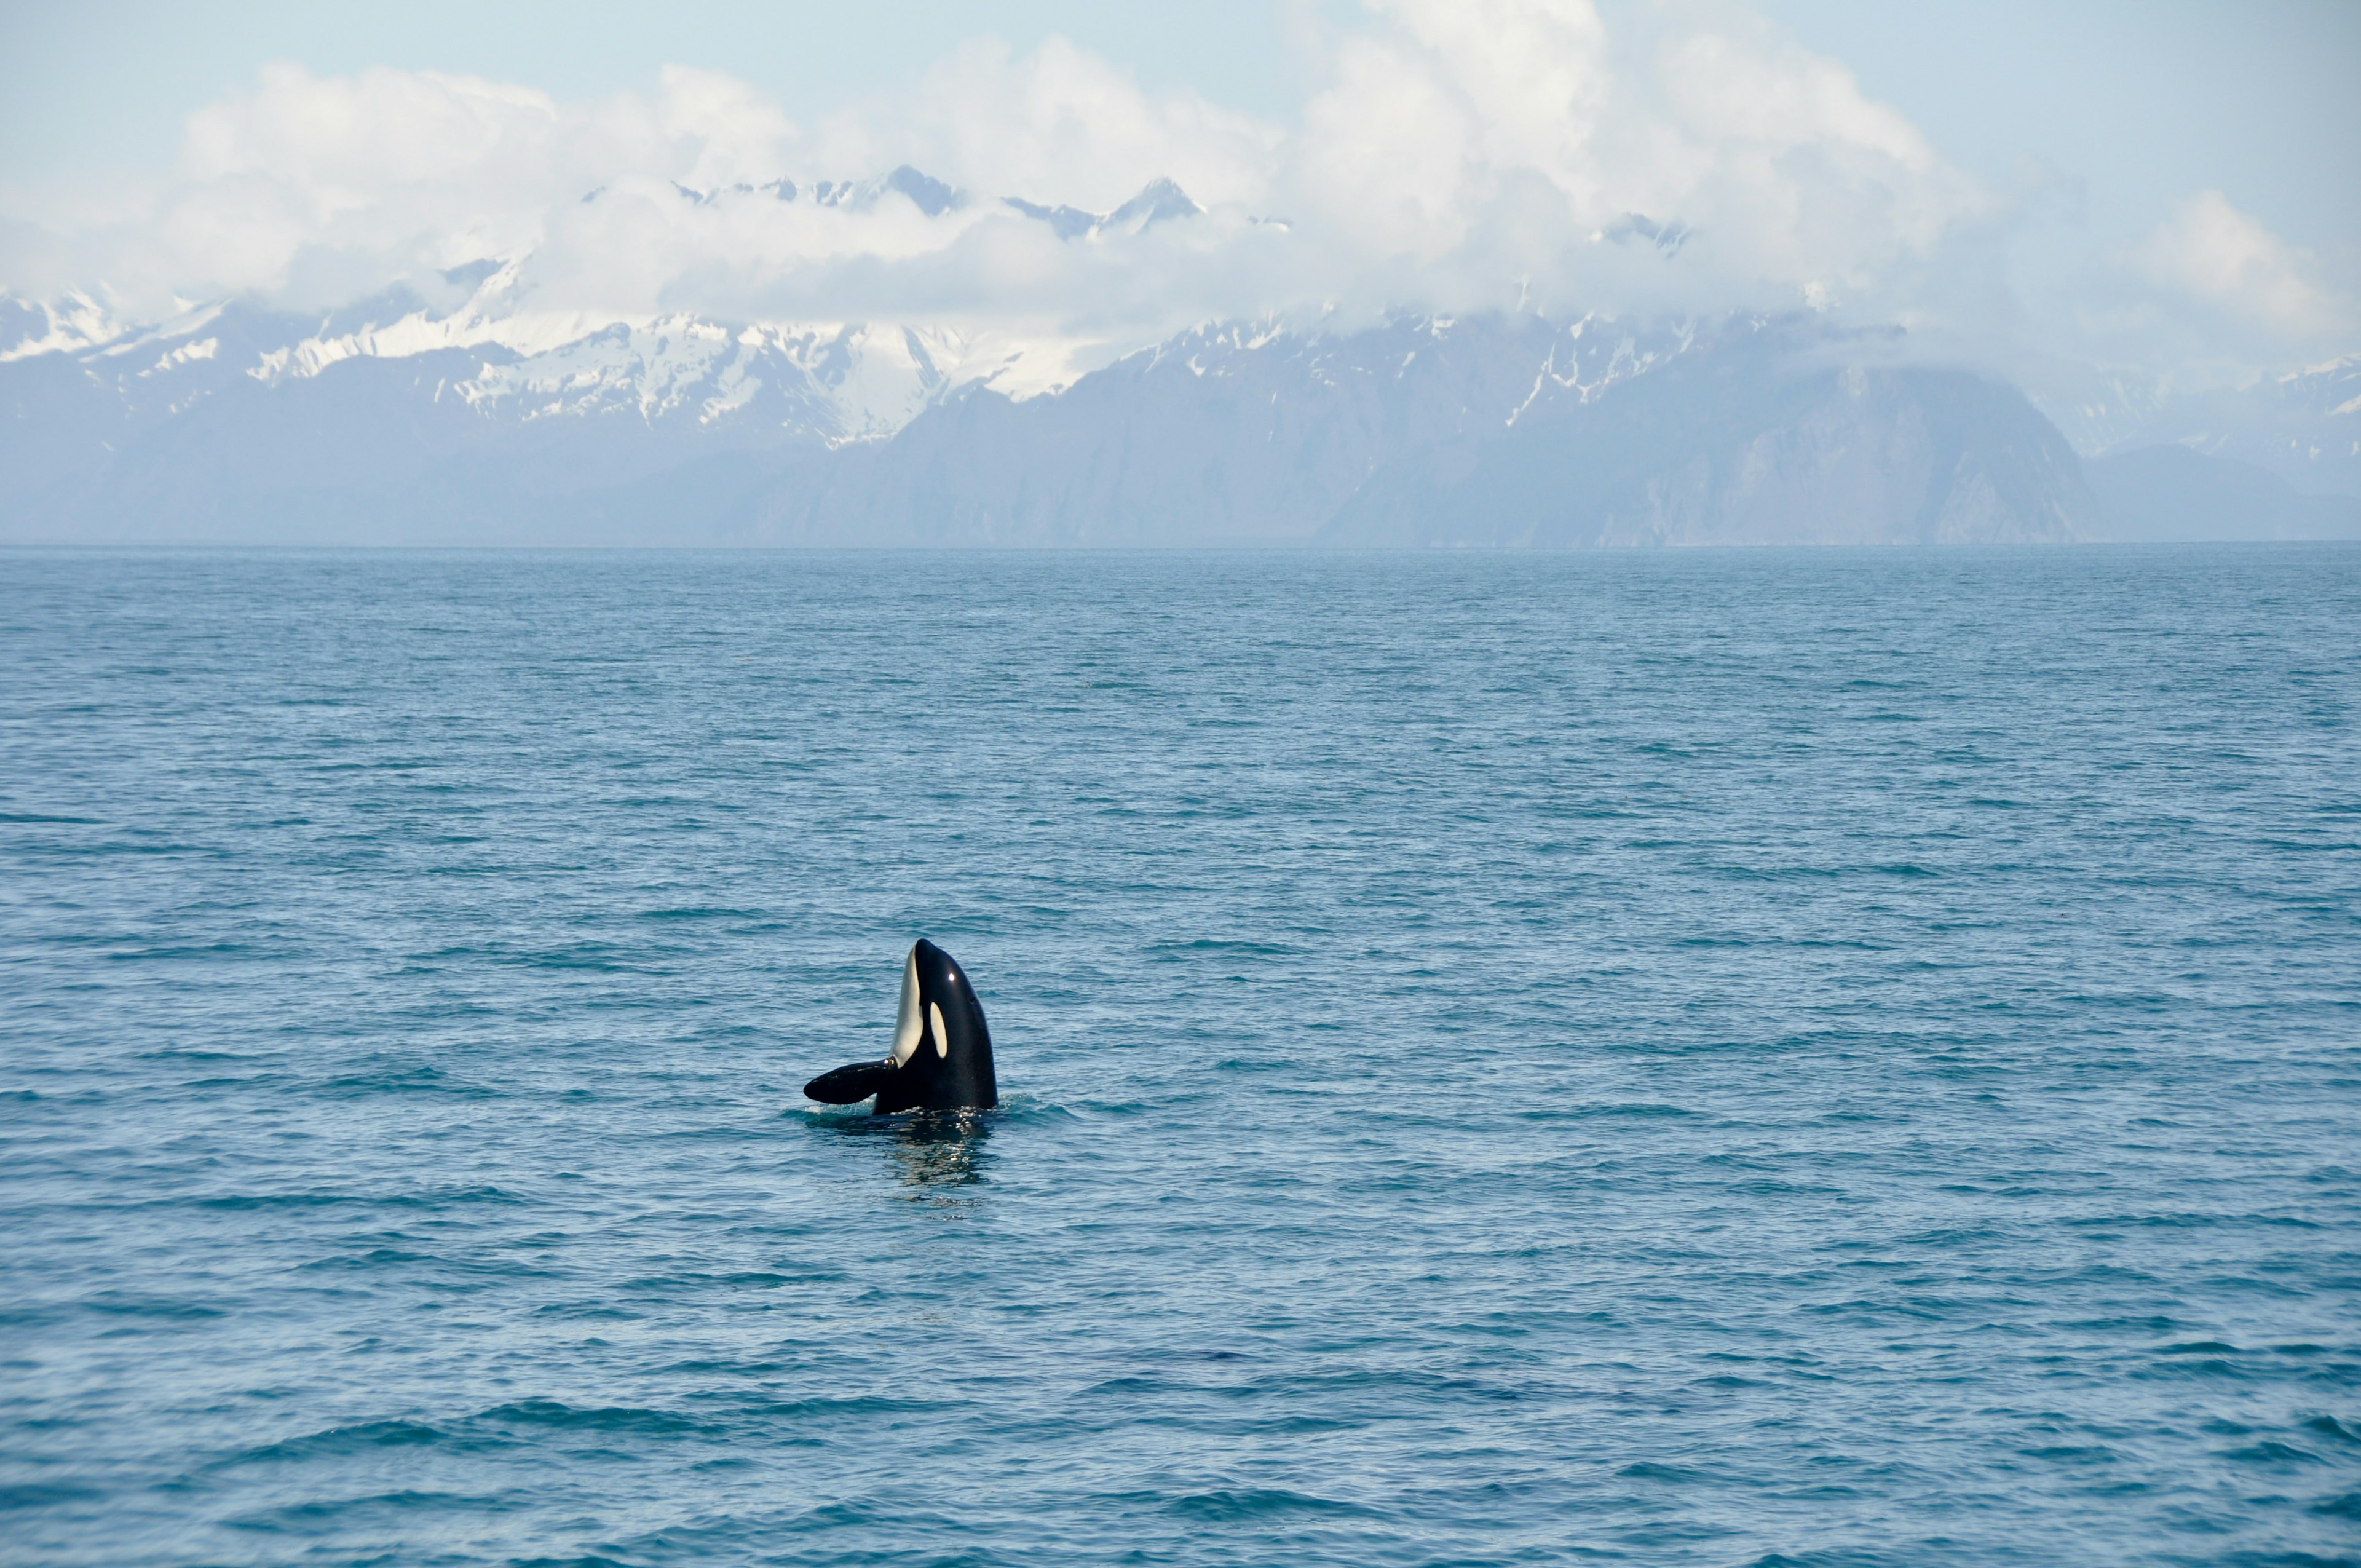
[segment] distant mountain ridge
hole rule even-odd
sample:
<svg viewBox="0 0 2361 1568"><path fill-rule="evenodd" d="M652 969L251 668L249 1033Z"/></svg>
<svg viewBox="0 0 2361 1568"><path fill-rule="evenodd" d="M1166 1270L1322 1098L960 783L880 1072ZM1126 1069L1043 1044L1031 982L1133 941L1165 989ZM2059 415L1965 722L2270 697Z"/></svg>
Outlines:
<svg viewBox="0 0 2361 1568"><path fill-rule="evenodd" d="M2102 537L2107 526L2064 440L2014 390L1958 372L1872 370L1840 364L1843 344L1810 323L1746 321L1637 333L1612 323L1490 317L1461 322L1419 317L1335 339L1227 326L1202 329L1087 378L1060 397L1017 404L978 390L929 410L894 441L813 464L769 487L754 504L759 536L805 543L1494 545L1752 543L2026 543Z"/></svg>
<svg viewBox="0 0 2361 1568"><path fill-rule="evenodd" d="M2258 379L2246 387L2180 393L2117 381L2052 413L2085 455L2104 457L2169 444L2264 469L2301 493L2361 497L2361 354Z"/></svg>
<svg viewBox="0 0 2361 1568"><path fill-rule="evenodd" d="M2103 509L2119 532L2152 541L2199 542L2233 538L2260 541L2361 539L2361 496L2302 493L2269 469L2169 443L2111 454L2087 462L2084 467Z"/></svg>
<svg viewBox="0 0 2361 1568"><path fill-rule="evenodd" d="M115 321L93 297L0 301L0 540L107 543L1481 545L2042 543L2207 532L2169 498L2204 494L2234 537L2341 531L2340 510L2287 503L2271 474L2223 463L2201 483L2150 483L2124 465L2090 467L2016 389L1963 370L1909 365L1901 334L1840 332L1816 316L1658 323L1408 314L1356 331L1213 322L1117 358L1106 345L1018 329L865 323L720 322L680 313L620 322L536 309L514 258L488 258L319 316L224 302L144 324ZM907 167L869 181L675 189L680 202L904 203L929 219L977 199ZM998 198L1069 244L1119 247L1203 211L1170 181L1104 213ZM2273 390L2323 443L2361 427L2361 361ZM1678 248L1683 231L1650 225L1631 233L1659 249ZM2116 420L2135 431L2160 428L2161 407Z"/></svg>
<svg viewBox="0 0 2361 1568"><path fill-rule="evenodd" d="M524 257L482 259L313 317L225 302L192 307L159 323L126 323L87 292L39 302L0 293L0 366L59 354L80 360L88 380L105 385L135 424L153 407L181 409L248 378L272 383L314 376L348 358L412 359L444 349L468 349L483 362L472 375L443 378L443 392L493 411L507 399L521 418L629 407L657 420L686 410L707 423L762 398L781 430L829 441L875 439L899 430L930 400L969 382L990 381L1021 399L1068 385L1105 351L1098 343L1036 332L820 321L720 322L680 312L622 320L538 307L519 291ZM971 203L968 195L906 165L871 181L741 184L711 192L674 184L674 196L693 207L750 200L860 208L897 198L930 219ZM1135 239L1150 228L1203 214L1177 184L1160 178L1105 214L1006 197L998 205L1038 219L1063 240Z"/></svg>

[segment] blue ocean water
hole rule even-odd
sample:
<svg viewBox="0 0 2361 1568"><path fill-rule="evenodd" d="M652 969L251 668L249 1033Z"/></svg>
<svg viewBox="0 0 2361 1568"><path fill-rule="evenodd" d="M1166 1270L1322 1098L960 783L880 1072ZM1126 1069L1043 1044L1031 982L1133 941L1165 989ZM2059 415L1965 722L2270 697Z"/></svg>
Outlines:
<svg viewBox="0 0 2361 1568"><path fill-rule="evenodd" d="M2361 1553L2361 549L2295 547L2034 552L1389 555L11 554L0 557L0 1556L14 1563L2332 1563ZM1006 1106L968 1122L879 1124L800 1100L807 1076L886 1048L903 952L922 933L961 959L990 1010Z"/></svg>

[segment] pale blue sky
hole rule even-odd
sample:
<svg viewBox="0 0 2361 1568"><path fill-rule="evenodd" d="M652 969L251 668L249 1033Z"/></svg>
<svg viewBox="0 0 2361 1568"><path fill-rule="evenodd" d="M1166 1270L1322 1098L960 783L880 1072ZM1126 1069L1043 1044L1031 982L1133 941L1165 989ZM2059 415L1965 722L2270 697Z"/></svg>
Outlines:
<svg viewBox="0 0 2361 1568"><path fill-rule="evenodd" d="M991 33L1023 49L1057 31L1132 71L1148 87L1190 86L1220 104L1284 119L1313 87L1304 29L1351 25L1360 13L1349 0L1193 0L1190 5L1111 5L1082 0L862 0L857 4L691 3L657 6L410 0L399 5L197 0L7 0L0 45L0 159L17 181L164 163L186 113L251 82L262 61L292 59L324 74L378 65L467 72L529 83L567 98L646 86L667 60L728 71L774 93L798 118L907 82L961 39ZM2217 187L2294 243L2332 248L2361 243L2361 4L2352 0L1978 0L1972 4L1894 4L1889 0L1763 0L1754 7L1805 46L1847 63L1869 93L1903 109L1948 157L1990 180L2005 181L2019 155L2033 154L2089 189L2094 227L2127 232L2149 225L2189 190Z"/></svg>

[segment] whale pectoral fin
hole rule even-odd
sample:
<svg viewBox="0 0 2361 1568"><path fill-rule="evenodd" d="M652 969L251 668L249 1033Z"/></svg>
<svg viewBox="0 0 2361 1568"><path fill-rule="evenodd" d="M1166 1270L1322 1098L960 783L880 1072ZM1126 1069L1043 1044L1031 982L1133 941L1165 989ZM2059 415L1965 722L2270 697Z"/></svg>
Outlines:
<svg viewBox="0 0 2361 1568"><path fill-rule="evenodd" d="M889 1061L855 1063L833 1069L812 1080L804 1088L803 1092L809 1099L830 1104L852 1104L874 1095L892 1080L896 1070L895 1066Z"/></svg>

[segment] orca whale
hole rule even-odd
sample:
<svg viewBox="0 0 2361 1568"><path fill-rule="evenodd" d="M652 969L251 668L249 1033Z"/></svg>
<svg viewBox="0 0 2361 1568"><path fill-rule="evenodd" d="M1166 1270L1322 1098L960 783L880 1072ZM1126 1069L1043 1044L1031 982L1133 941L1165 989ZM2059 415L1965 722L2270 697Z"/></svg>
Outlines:
<svg viewBox="0 0 2361 1568"><path fill-rule="evenodd" d="M824 1073L804 1086L806 1097L829 1104L851 1104L875 1095L874 1114L886 1114L906 1110L989 1109L998 1102L990 1036L981 1003L960 966L943 950L923 938L915 943L906 961L894 1047L885 1060L851 1064Z"/></svg>

